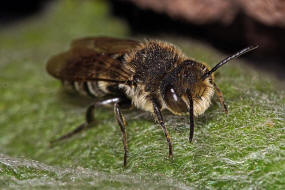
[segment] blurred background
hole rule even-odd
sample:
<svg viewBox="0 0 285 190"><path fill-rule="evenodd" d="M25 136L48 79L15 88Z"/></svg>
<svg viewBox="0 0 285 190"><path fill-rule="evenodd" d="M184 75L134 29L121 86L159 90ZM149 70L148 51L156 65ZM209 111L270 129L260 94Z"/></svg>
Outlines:
<svg viewBox="0 0 285 190"><path fill-rule="evenodd" d="M173 34L177 36L194 38L209 43L216 48L228 54L232 53L246 46L258 44L260 47L250 58L250 62L256 68L272 73L280 79L285 79L285 63L285 1L281 0L254 0L250 1L242 0L205 0L201 1L195 0L108 0L111 7L111 13L115 16L119 17L127 22L131 28L132 35L149 36ZM0 28L4 27L8 27L20 21L30 17L35 17L48 9L49 5L57 0L45 0L15 1L11 0L1 4L0 9Z"/></svg>
<svg viewBox="0 0 285 190"><path fill-rule="evenodd" d="M285 85L285 51L285 1L277 0L140 0L40 0L20 1L1 1L0 10L0 189L101 189L167 189L284 189L285 169L284 129L285 123L285 94L283 89ZM46 62L51 56L68 49L70 42L74 39L90 36L103 36L101 35L123 38L157 38L173 43L182 49L185 54L197 60L205 62L211 67L224 57L250 45L260 45L258 49L234 61L216 73L216 80L223 93L230 112L226 116L221 108L217 97L213 98L212 105L204 114L195 120L196 125L194 143L188 144L189 124L188 117L178 116L165 112L165 121L173 140L175 156L174 160L168 158L165 138L159 126L154 123L150 113L137 110L123 110L128 122L129 167L122 168L123 150L120 131L113 116L113 109L96 109L95 116L99 123L95 127L53 147L49 147L49 142L70 131L83 122L86 109L94 100L66 93L62 90L60 82L46 73Z"/></svg>

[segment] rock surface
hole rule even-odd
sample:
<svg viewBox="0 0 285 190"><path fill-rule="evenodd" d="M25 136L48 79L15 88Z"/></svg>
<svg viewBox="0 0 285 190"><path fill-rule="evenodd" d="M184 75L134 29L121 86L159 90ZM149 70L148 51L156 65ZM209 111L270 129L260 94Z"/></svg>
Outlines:
<svg viewBox="0 0 285 190"><path fill-rule="evenodd" d="M244 0L234 0L230 1L226 0L204 0L200 1L194 0L126 0L145 10L150 10L163 15L167 15L171 18L177 21L181 21L195 26L194 30L198 30L202 28L207 34L201 38L209 38L215 41L228 44L232 43L232 45L238 46L242 43L247 45L256 44L260 44L259 55L263 56L282 57L280 63L284 62L284 57L283 53L285 48L285 1L279 0L270 0L266 1L254 0L250 1Z"/></svg>
<svg viewBox="0 0 285 190"><path fill-rule="evenodd" d="M158 12L163 12L173 17L177 18L181 18L197 24L202 24L214 22L220 22L226 24L233 22L234 18L239 14L245 14L262 23L266 25L275 26L285 27L285 1L279 0L262 1L258 0L246 1L248 0L234 0L230 1L226 0L205 0L201 1L193 0L129 0L135 3L139 6L143 8L148 8Z"/></svg>

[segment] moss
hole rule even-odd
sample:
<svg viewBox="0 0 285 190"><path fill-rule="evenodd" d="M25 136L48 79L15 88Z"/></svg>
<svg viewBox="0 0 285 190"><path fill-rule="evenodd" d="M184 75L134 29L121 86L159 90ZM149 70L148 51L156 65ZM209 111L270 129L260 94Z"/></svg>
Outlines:
<svg viewBox="0 0 285 190"><path fill-rule="evenodd" d="M66 49L72 39L85 36L105 35L110 36L129 37L128 26L122 21L110 15L108 4L104 1L61 1L52 4L46 12L36 18L31 18L0 31L0 91L0 130L0 188L23 189L37 188L46 189L75 189L79 188L89 189L93 187L102 188L151 189L161 188L166 189L204 188L238 189L245 188L280 189L285 186L283 181L285 177L284 122L284 91L279 90L275 80L253 70L238 60L226 66L217 73L216 81L223 93L230 110L228 115L224 114L215 97L212 105L203 116L196 118L196 128L194 141L191 145L187 140L188 133L188 117L174 116L167 112L163 113L174 143L174 159L167 159L167 144L160 128L153 122L150 114L136 110L124 111L128 122L127 132L130 152L128 168L122 168L123 152L119 127L113 117L112 109L96 109L97 126L50 148L49 141L64 134L83 122L86 106L93 101L60 91L60 84L45 72L45 61L52 55ZM165 37L165 39L178 45L190 56L213 65L224 56L206 45L192 40L186 40L175 37Z"/></svg>

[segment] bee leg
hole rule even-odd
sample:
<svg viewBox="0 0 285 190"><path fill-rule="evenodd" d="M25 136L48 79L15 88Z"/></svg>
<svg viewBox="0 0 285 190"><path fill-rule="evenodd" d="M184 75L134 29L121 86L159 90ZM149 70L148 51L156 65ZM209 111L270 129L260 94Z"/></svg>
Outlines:
<svg viewBox="0 0 285 190"><path fill-rule="evenodd" d="M72 131L50 142L51 145L57 142L67 139L84 130L91 128L93 125L95 120L94 115L95 108L99 106L102 106L115 103L120 101L120 99L118 98L110 98L112 99L108 99L101 101L99 101L93 104L92 104L88 107L85 115L86 119L85 123L84 123L80 125Z"/></svg>
<svg viewBox="0 0 285 190"><path fill-rule="evenodd" d="M163 130L165 136L167 140L169 148L169 157L172 157L173 155L173 148L171 138L167 129L165 126L161 112L161 110L159 106L156 102L157 101L153 101L154 114L161 127Z"/></svg>
<svg viewBox="0 0 285 190"><path fill-rule="evenodd" d="M189 142L193 142L192 141L194 134L194 117L193 110L194 112L193 103L193 99L191 93L188 97L190 104L189 114L190 122L190 129L189 138Z"/></svg>
<svg viewBox="0 0 285 190"><path fill-rule="evenodd" d="M124 147L124 166L125 168L127 164L128 152L127 137L126 130L126 122L124 117L121 112L118 102L114 104L114 109L115 117L120 127L122 134L122 139Z"/></svg>
<svg viewBox="0 0 285 190"><path fill-rule="evenodd" d="M225 105L223 95L221 91L216 84L215 82L214 85L216 93L218 96L220 103L224 110L227 115L228 111L226 104Z"/></svg>

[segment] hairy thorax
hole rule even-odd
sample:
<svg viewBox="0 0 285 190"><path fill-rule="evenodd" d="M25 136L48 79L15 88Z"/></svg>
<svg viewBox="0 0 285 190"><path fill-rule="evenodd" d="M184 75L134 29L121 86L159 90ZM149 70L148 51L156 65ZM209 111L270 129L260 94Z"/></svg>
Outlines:
<svg viewBox="0 0 285 190"><path fill-rule="evenodd" d="M151 40L152 41L146 41L141 43L136 49L125 56L126 70L130 70L134 73L131 79L133 81L138 85L144 85L143 90L153 93L158 89L161 82L164 76L170 71L177 66L180 61L186 58L181 51L173 45L164 42Z"/></svg>
<svg viewBox="0 0 285 190"><path fill-rule="evenodd" d="M159 41L146 41L141 43L138 47L131 52L125 55L124 60L125 64L124 66L126 70L130 70L133 74L130 76L129 81L133 81L134 85L130 85L120 84L119 88L124 90L125 94L131 99L134 106L138 108L146 111L153 112L153 108L152 99L156 99L160 104L162 110L166 109L177 115L182 115L185 113L178 113L173 111L165 102L160 91L160 87L165 76L172 71L187 58L180 50L173 45ZM197 116L203 114L210 105L212 97L214 93L213 87L209 80L205 81L205 87L198 95L193 97L194 107L194 115ZM202 64L203 68L207 68ZM189 107L189 102L187 106ZM188 100L184 101L187 102Z"/></svg>

